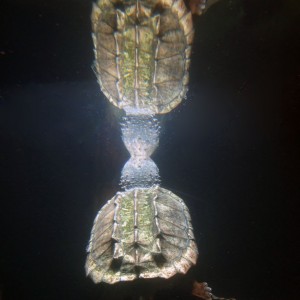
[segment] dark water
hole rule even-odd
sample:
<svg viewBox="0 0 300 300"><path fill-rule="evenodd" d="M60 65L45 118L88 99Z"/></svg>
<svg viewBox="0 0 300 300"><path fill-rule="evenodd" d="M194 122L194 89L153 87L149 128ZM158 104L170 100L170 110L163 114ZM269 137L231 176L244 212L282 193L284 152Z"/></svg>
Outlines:
<svg viewBox="0 0 300 300"><path fill-rule="evenodd" d="M153 157L160 169L162 185L182 197L190 209L200 253L199 262L190 275L200 281L207 281L217 295L235 297L240 300L260 300L299 299L299 256L296 205L299 200L299 64L300 2L295 0L229 1L221 0L202 17L195 20L196 34L192 58L190 90L187 101L173 112L162 119L162 131L159 148ZM92 4L88 0L38 1L1 0L0 7L1 46L0 50L1 152L1 190L0 299L108 299L108 293L126 293L121 289L109 290L106 286L94 284L84 275L85 249L96 212L118 189L120 171L128 156L120 138L119 117L100 93L90 66L93 60L89 17ZM170 291L161 291L160 299L189 299L173 291L180 285L180 279L175 286L166 281L165 288Z"/></svg>

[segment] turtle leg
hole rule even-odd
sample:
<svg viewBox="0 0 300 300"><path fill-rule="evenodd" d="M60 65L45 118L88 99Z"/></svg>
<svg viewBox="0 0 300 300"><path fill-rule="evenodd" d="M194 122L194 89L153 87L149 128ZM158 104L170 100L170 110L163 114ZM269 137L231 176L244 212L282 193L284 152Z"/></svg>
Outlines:
<svg viewBox="0 0 300 300"><path fill-rule="evenodd" d="M213 298L212 299L211 289L206 282L200 282L194 281L193 286L192 295L193 295L201 299L206 300L212 300Z"/></svg>
<svg viewBox="0 0 300 300"><path fill-rule="evenodd" d="M192 14L197 15L201 15L205 9L207 0L189 0L188 2L190 9L192 13Z"/></svg>
<svg viewBox="0 0 300 300"><path fill-rule="evenodd" d="M237 300L233 298L226 298L218 297L214 295L211 293L212 289L210 288L206 282L200 283L196 281L195 281L193 285L193 287L192 294L197 297L204 300Z"/></svg>

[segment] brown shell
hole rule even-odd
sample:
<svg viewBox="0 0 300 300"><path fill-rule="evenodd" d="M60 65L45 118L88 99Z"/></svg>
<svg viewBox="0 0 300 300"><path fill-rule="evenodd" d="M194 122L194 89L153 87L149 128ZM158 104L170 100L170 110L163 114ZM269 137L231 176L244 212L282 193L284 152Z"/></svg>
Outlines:
<svg viewBox="0 0 300 300"><path fill-rule="evenodd" d="M128 110L145 110L151 113L167 113L177 106L186 94L188 81L188 72L193 34L192 16L185 6L183 0L130 0L125 2L117 0L99 0L93 7L92 16L93 38L95 50L95 67L97 76L101 89L105 95L115 106Z"/></svg>
<svg viewBox="0 0 300 300"><path fill-rule="evenodd" d="M198 253L194 239L190 216L187 208L182 200L170 191L157 186L147 189L134 189L119 193L110 200L106 204L99 212L94 222L88 249L88 255L86 263L86 274L92 277L94 283L103 282L112 283L131 280L138 278L152 278L157 277L168 278L178 273L186 273L191 266L196 263Z"/></svg>

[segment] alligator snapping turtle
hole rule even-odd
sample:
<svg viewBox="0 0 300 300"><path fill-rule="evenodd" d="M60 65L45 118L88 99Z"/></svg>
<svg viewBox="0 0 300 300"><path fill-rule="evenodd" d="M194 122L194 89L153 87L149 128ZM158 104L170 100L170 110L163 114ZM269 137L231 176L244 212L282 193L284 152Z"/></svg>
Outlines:
<svg viewBox="0 0 300 300"><path fill-rule="evenodd" d="M188 71L190 62L191 46L194 32L191 13L187 10L183 0L100 0L93 6L92 17L93 40L95 51L95 70L101 89L105 95L114 105L127 111L137 110L155 114L167 113L177 106L186 94L188 81Z"/></svg>
<svg viewBox="0 0 300 300"><path fill-rule="evenodd" d="M95 219L88 248L88 255L86 263L86 273L97 283L103 281L111 284L115 282L133 280L137 278L152 278L157 277L168 278L178 273L186 273L191 266L196 263L198 253L194 238L189 212L183 201L173 193L158 186L146 189L138 188L118 193L104 205Z"/></svg>

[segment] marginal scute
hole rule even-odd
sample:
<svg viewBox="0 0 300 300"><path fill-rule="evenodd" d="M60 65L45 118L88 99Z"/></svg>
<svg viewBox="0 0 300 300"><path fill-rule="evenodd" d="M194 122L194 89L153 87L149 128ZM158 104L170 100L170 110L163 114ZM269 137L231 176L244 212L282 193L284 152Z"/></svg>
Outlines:
<svg viewBox="0 0 300 300"><path fill-rule="evenodd" d="M172 9L173 13L177 14L178 18L179 19L183 18L182 17L187 11L186 7L183 0L175 0L173 4Z"/></svg>
<svg viewBox="0 0 300 300"><path fill-rule="evenodd" d="M177 271L173 264L169 264L168 266L161 271L160 277L165 278L169 278L173 276L177 273Z"/></svg>
<svg viewBox="0 0 300 300"><path fill-rule="evenodd" d="M168 278L178 273L186 273L191 266L196 263L197 255L196 245L191 234L190 217L184 202L178 197L169 191L159 187L155 186L147 189L138 188L119 193L106 204L99 212L95 220L88 249L88 255L86 265L86 272L96 283L103 281L111 284L116 282L138 278L152 278L157 277ZM103 230L103 223L109 230Z"/></svg>
<svg viewBox="0 0 300 300"><path fill-rule="evenodd" d="M175 261L174 263L173 263L178 273L186 274L185 273L187 272L185 264L180 263Z"/></svg>
<svg viewBox="0 0 300 300"><path fill-rule="evenodd" d="M183 27L184 34L186 35L193 29L192 20L192 15L190 11L189 13L185 14L181 19L180 21Z"/></svg>
<svg viewBox="0 0 300 300"><path fill-rule="evenodd" d="M91 16L92 26L94 28L92 28L94 32L97 30L98 22L101 12L100 8L94 3L93 2L93 7Z"/></svg>
<svg viewBox="0 0 300 300"><path fill-rule="evenodd" d="M117 79L113 76L106 72L105 71L105 76L104 76L101 78L99 78L99 82L103 92L108 98L112 100L112 101L117 99L118 95L116 90L114 88L117 82Z"/></svg>
<svg viewBox="0 0 300 300"><path fill-rule="evenodd" d="M187 46L185 50L185 57L187 58L186 63L187 66L187 60L189 60L190 55L191 57L191 53L192 47L191 46Z"/></svg>
<svg viewBox="0 0 300 300"><path fill-rule="evenodd" d="M182 82L183 82L183 85L187 86L187 85L189 81L189 73L188 72L184 72L186 73L184 74Z"/></svg>
<svg viewBox="0 0 300 300"><path fill-rule="evenodd" d="M193 263L194 264L196 264L197 256L197 252L192 248L188 247L187 251L183 254L183 258L184 258L189 261Z"/></svg>
<svg viewBox="0 0 300 300"><path fill-rule="evenodd" d="M191 30L186 36L186 40L188 45L191 45L194 37L194 30Z"/></svg>

